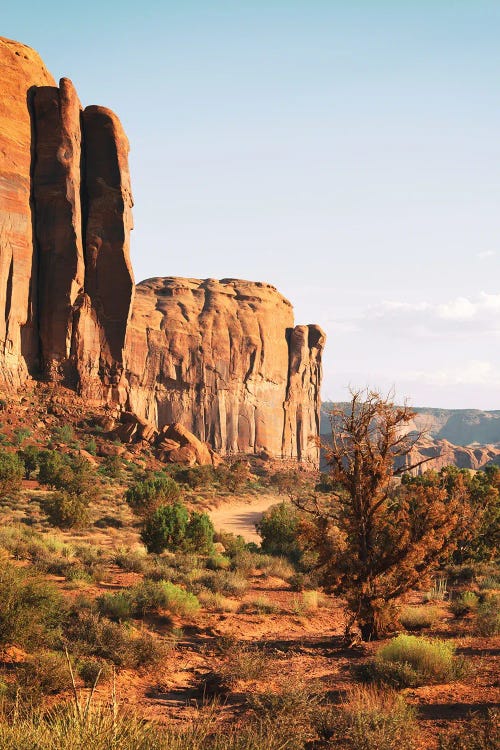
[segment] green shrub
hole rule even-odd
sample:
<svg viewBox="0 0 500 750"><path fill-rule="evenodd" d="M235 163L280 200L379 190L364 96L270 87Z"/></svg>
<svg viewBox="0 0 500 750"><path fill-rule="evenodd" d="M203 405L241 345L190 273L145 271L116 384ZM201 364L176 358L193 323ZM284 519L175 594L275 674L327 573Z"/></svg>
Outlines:
<svg viewBox="0 0 500 750"><path fill-rule="evenodd" d="M479 599L475 593L470 591L466 591L459 596L458 598L453 600L450 604L450 610L456 618L462 617L477 609Z"/></svg>
<svg viewBox="0 0 500 750"><path fill-rule="evenodd" d="M9 643L21 646L50 643L56 635L65 615L64 603L60 594L54 586L25 569L19 568L7 563L1 563L0 568L0 645L4 646Z"/></svg>
<svg viewBox="0 0 500 750"><path fill-rule="evenodd" d="M185 545L186 531L189 520L189 515L187 510L182 502L177 501L169 505L160 505L144 519L141 534L141 540L145 545L149 552L160 553L167 549L174 551L181 548Z"/></svg>
<svg viewBox="0 0 500 750"><path fill-rule="evenodd" d="M119 456L106 456L100 467L100 472L105 475L113 479L120 479L123 474L123 459Z"/></svg>
<svg viewBox="0 0 500 750"><path fill-rule="evenodd" d="M61 491L71 495L77 495L89 502L99 496L99 485L98 476L95 470L85 458L79 455L66 455L53 450L40 451L38 458L39 470L38 478L41 483L53 489Z"/></svg>
<svg viewBox="0 0 500 750"><path fill-rule="evenodd" d="M52 493L39 501L42 509L46 514L50 523L63 529L74 528L83 528L89 523L89 499L86 495L62 491Z"/></svg>
<svg viewBox="0 0 500 750"><path fill-rule="evenodd" d="M165 611L173 615L188 616L195 614L200 608L199 601L195 595L168 581L145 581L133 588L131 593L137 612L143 615L147 613L156 613Z"/></svg>
<svg viewBox="0 0 500 750"><path fill-rule="evenodd" d="M27 428L21 427L14 430L13 435L13 441L14 445L20 447L24 442L27 438L31 437L31 431Z"/></svg>
<svg viewBox="0 0 500 750"><path fill-rule="evenodd" d="M415 631L431 627L436 621L439 615L439 611L436 607L418 606L409 606L403 608L399 616L399 620L403 627L408 630Z"/></svg>
<svg viewBox="0 0 500 750"><path fill-rule="evenodd" d="M35 446L28 446L16 452L21 461L23 462L25 470L25 478L30 479L32 474L36 471L38 467L39 449Z"/></svg>
<svg viewBox="0 0 500 750"><path fill-rule="evenodd" d="M193 511L190 516L185 532L186 536L187 546L199 554L212 554L214 549L213 543L215 530L212 522L207 513Z"/></svg>
<svg viewBox="0 0 500 750"><path fill-rule="evenodd" d="M260 522L256 524L256 529L262 540L261 546L263 551L269 554L279 556L285 556L297 561L300 557L301 551L298 541L299 517L297 509L289 503L283 502L270 508L264 512Z"/></svg>
<svg viewBox="0 0 500 750"><path fill-rule="evenodd" d="M68 424L64 424L64 425L56 427L52 430L51 434L51 438L52 442L56 443L60 443L68 445L74 441L75 437L74 431L72 425Z"/></svg>
<svg viewBox="0 0 500 750"><path fill-rule="evenodd" d="M168 506L176 504L180 502L181 495L179 486L172 478L163 473L160 472L149 475L143 480L137 482L128 489L125 496L126 501L134 511L141 514L150 513L156 509L158 505Z"/></svg>
<svg viewBox="0 0 500 750"><path fill-rule="evenodd" d="M186 485L192 489L196 490L209 487L214 483L216 474L213 467L208 465L203 466L185 467L176 466L171 469L173 476L176 481Z"/></svg>
<svg viewBox="0 0 500 750"><path fill-rule="evenodd" d="M113 621L121 622L131 618L133 610L133 600L131 594L125 591L121 591L108 594L104 594L97 598L96 602L99 613Z"/></svg>
<svg viewBox="0 0 500 750"><path fill-rule="evenodd" d="M500 595L496 594L490 594L485 596L478 606L475 626L475 630L478 635L485 636L494 636L500 634Z"/></svg>
<svg viewBox="0 0 500 750"><path fill-rule="evenodd" d="M234 535L233 533L217 532L214 538L215 541L221 543L223 546L226 554L231 558L233 558L242 553L246 552L248 548L247 544L241 535Z"/></svg>
<svg viewBox="0 0 500 750"><path fill-rule="evenodd" d="M446 682L456 677L463 666L454 658L454 647L452 643L440 640L401 634L384 645L378 650L374 660L367 667L366 674L376 681L388 683L398 687L403 687L435 683Z"/></svg>
<svg viewBox="0 0 500 750"><path fill-rule="evenodd" d="M4 451L0 451L0 497L16 492L21 488L22 480L25 475L25 467L19 456L13 453L9 453Z"/></svg>

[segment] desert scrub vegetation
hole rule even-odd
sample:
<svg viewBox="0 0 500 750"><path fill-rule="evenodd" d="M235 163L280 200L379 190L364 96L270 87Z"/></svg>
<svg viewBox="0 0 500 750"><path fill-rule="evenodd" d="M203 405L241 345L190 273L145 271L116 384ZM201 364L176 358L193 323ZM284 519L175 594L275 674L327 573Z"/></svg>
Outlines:
<svg viewBox="0 0 500 750"><path fill-rule="evenodd" d="M474 625L474 630L477 635L484 636L495 636L500 634L500 594L489 593L482 595L480 603L478 604L476 617Z"/></svg>
<svg viewBox="0 0 500 750"><path fill-rule="evenodd" d="M16 454L1 450L0 453L0 498L6 495L18 492L25 474L24 464Z"/></svg>
<svg viewBox="0 0 500 750"><path fill-rule="evenodd" d="M200 603L195 595L168 581L154 581L146 580L134 587L130 592L131 599L137 613L143 616L147 613L156 613L165 612L169 614L189 617L194 615L200 610Z"/></svg>
<svg viewBox="0 0 500 750"><path fill-rule="evenodd" d="M126 501L134 511L139 514L147 514L153 511L160 505L174 504L181 499L181 494L180 487L174 479L163 472L156 472L152 473L148 473L143 479L139 480L129 487L125 495Z"/></svg>
<svg viewBox="0 0 500 750"><path fill-rule="evenodd" d="M356 750L398 750L402 748L409 750L414 748L418 733L415 709L407 704L402 696L390 690L373 686L362 686L351 689L344 701L341 711L335 716L337 720L334 724L332 739L340 741L338 746Z"/></svg>
<svg viewBox="0 0 500 750"><path fill-rule="evenodd" d="M213 550L214 527L208 515L195 511L189 513L186 507L179 499L169 504L160 504L145 516L142 526L141 539L149 552L159 554L165 551L192 550L202 554L211 554Z"/></svg>
<svg viewBox="0 0 500 750"><path fill-rule="evenodd" d="M25 568L19 568L10 563L1 562L0 567L0 648L8 644L24 647L28 645L32 647L36 646L49 645L57 639L65 614L65 604L58 590L40 576Z"/></svg>
<svg viewBox="0 0 500 750"><path fill-rule="evenodd" d="M402 626L407 630L416 631L432 627L439 618L440 612L437 607L427 606L406 606L401 611L399 615L399 620Z"/></svg>
<svg viewBox="0 0 500 750"><path fill-rule="evenodd" d="M463 723L460 727L441 734L439 738L439 750L497 750L500 746L500 711L497 709L490 709L485 716L477 715L471 717Z"/></svg>
<svg viewBox="0 0 500 750"><path fill-rule="evenodd" d="M396 688L413 687L427 684L448 682L457 678L465 673L465 666L463 661L455 657L455 648L453 644L439 639L431 639L409 635L401 634L379 648L374 658L359 669L360 676L364 679L392 686Z"/></svg>
<svg viewBox="0 0 500 750"><path fill-rule="evenodd" d="M453 615L457 618L463 617L477 609L479 602L478 596L473 591L465 591L459 596L451 601L449 607Z"/></svg>
<svg viewBox="0 0 500 750"><path fill-rule="evenodd" d="M278 724L272 720L250 720L243 723L219 725L217 708L201 711L181 727L159 726L145 720L118 706L95 702L80 708L73 702L47 712L34 709L26 712L0 713L0 749L5 750L33 750L37 748L45 750L108 750L115 748L122 750L304 750L304 744L291 736L286 725Z"/></svg>

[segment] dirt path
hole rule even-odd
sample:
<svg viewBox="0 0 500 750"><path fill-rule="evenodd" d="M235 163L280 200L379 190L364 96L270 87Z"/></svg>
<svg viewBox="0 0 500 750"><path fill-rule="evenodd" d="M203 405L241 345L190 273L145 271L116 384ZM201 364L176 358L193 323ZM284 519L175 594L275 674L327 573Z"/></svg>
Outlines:
<svg viewBox="0 0 500 750"><path fill-rule="evenodd" d="M260 543L261 540L255 530L255 525L260 519L264 511L271 506L283 501L283 497L271 495L266 495L262 497L254 498L244 501L238 499L236 503L227 502L215 509L208 511L216 530L228 532L243 536L246 541Z"/></svg>

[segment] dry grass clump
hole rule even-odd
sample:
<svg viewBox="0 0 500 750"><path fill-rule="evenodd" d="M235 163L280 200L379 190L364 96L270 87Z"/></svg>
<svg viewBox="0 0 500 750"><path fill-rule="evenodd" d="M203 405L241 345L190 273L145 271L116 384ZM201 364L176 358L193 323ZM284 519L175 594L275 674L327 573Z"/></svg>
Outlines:
<svg viewBox="0 0 500 750"><path fill-rule="evenodd" d="M268 597L261 595L247 600L242 603L239 608L239 611L245 613L251 613L268 615L269 614L276 614L281 611L279 605L273 602Z"/></svg>
<svg viewBox="0 0 500 750"><path fill-rule="evenodd" d="M411 631L416 631L431 627L435 624L439 616L439 609L436 607L420 606L408 606L403 608L399 616L399 621L404 628Z"/></svg>
<svg viewBox="0 0 500 750"><path fill-rule="evenodd" d="M202 606L209 611L221 613L233 613L237 611L239 607L239 602L224 596L220 594L209 591L202 591L198 594L198 598Z"/></svg>
<svg viewBox="0 0 500 750"><path fill-rule="evenodd" d="M407 704L402 696L390 690L378 688L373 686L357 686L350 691L342 707L343 718L340 722L341 732L347 742L347 747L353 750L410 750L415 747L417 732L416 714L415 709Z"/></svg>
<svg viewBox="0 0 500 750"><path fill-rule="evenodd" d="M466 615L477 609L479 602L478 596L473 591L464 591L458 598L453 600L450 604L450 610L456 618L464 617Z"/></svg>

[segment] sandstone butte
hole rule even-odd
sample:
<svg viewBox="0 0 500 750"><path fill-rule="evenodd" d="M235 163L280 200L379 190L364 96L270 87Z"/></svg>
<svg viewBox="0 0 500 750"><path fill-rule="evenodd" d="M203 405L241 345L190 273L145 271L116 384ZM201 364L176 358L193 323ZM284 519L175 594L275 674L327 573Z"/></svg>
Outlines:
<svg viewBox="0 0 500 750"><path fill-rule="evenodd" d="M0 63L2 90L0 101L0 386L6 391L21 389L29 377L62 383L95 404L112 404L160 428L172 423L182 425L221 454L266 451L271 456L317 462L322 352L326 336L317 325L295 326L292 305L270 284L228 279L153 278L135 285L129 252L133 205L128 164L129 143L117 116L105 107L89 106L83 109L70 79L62 78L58 87L36 52L22 44L0 37Z"/></svg>

